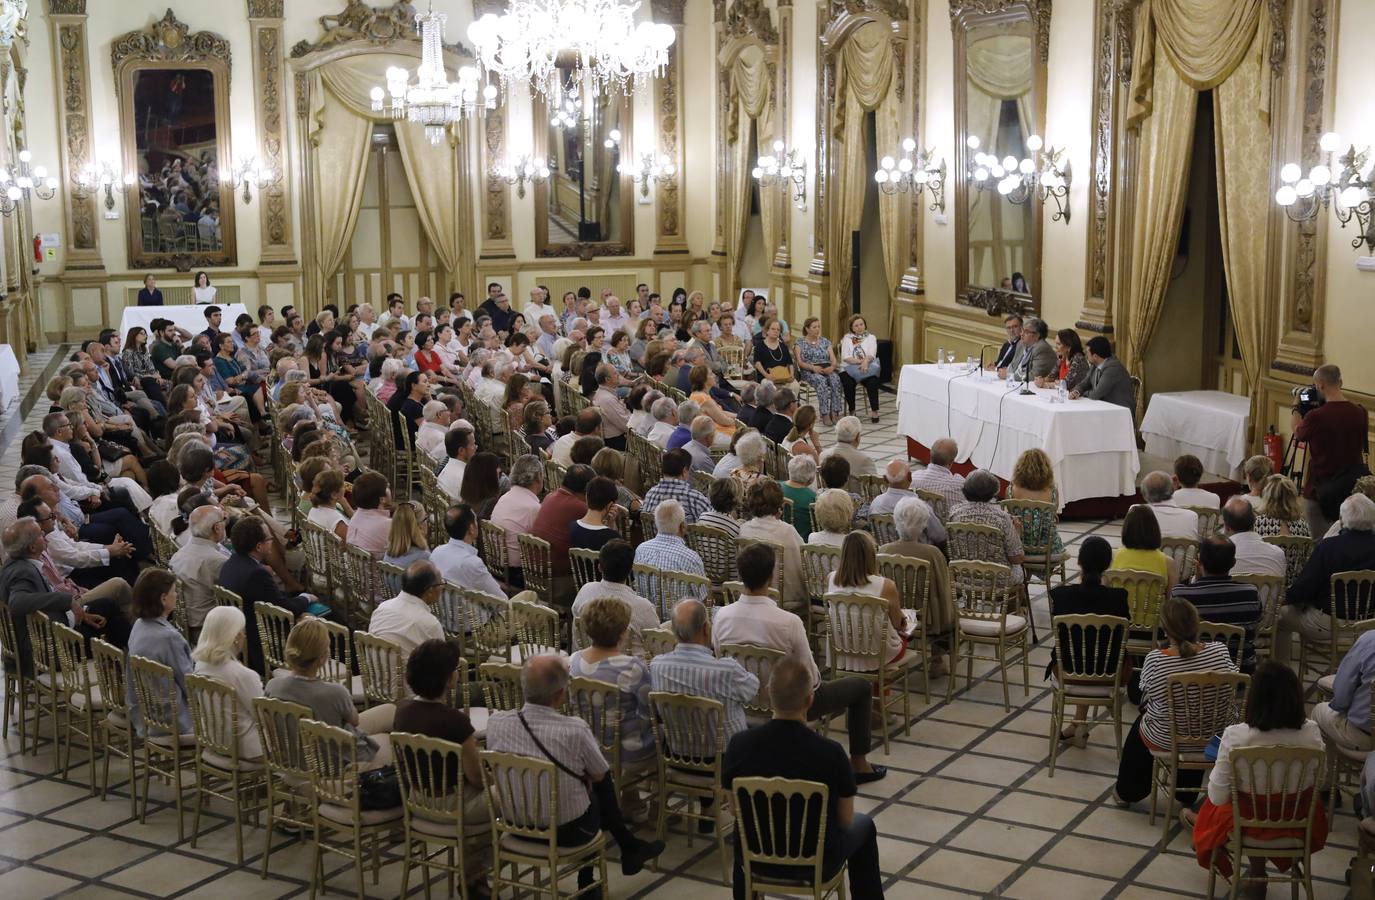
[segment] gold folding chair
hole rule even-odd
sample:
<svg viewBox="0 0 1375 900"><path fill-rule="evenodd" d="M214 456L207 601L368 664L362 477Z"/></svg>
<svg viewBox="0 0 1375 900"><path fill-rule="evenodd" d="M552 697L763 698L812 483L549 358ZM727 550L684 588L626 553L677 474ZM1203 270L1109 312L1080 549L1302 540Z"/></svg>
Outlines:
<svg viewBox="0 0 1375 900"><path fill-rule="evenodd" d="M520 680L521 666L508 662L485 662L478 666L479 676L482 686L485 704L490 713L505 710L518 710L524 706L523 690Z"/></svg>
<svg viewBox="0 0 1375 900"><path fill-rule="evenodd" d="M1200 540L1219 534L1221 530L1221 514L1220 509L1210 507L1190 506L1181 507L1190 510L1198 516Z"/></svg>
<svg viewBox="0 0 1375 900"><path fill-rule="evenodd" d="M55 641L52 632L53 623L44 612L33 612L27 616L25 622L28 634L33 675L31 682L35 696L33 724L33 753L38 754L42 717L46 715L51 718L55 745L58 751L54 764L54 773L59 768L64 737L62 712L66 711L66 702L63 691Z"/></svg>
<svg viewBox="0 0 1375 900"><path fill-rule="evenodd" d="M737 561L735 539L728 532L709 526L691 523L687 528L686 543L702 558L707 577L712 584L713 592L719 598L722 586L725 582L738 580Z"/></svg>
<svg viewBox="0 0 1375 900"><path fill-rule="evenodd" d="M759 679L760 687L756 696L742 705L748 721L751 725L760 724L771 719L773 712L772 701L767 689L773 668L786 654L780 650L748 644L722 644L717 649L718 658L733 659L749 672Z"/></svg>
<svg viewBox="0 0 1375 900"><path fill-rule="evenodd" d="M557 611L541 604L512 600L510 604L510 617L514 640L510 652L510 660L518 665L537 655L559 652L560 617Z"/></svg>
<svg viewBox="0 0 1375 900"><path fill-rule="evenodd" d="M743 777L734 779L732 786L735 803L735 819L745 881L745 896L750 898L764 893L811 897L820 900L834 895L844 900L846 869L844 862L828 876L823 865L830 788L821 783L781 778ZM778 876L780 870L800 873L798 878ZM791 812L801 811L801 817L795 821Z"/></svg>
<svg viewBox="0 0 1375 900"><path fill-rule="evenodd" d="M1166 594L1166 578L1153 573L1127 569L1109 569L1103 573L1102 582L1106 587L1121 588L1127 591L1132 627L1127 650L1129 657L1141 658L1159 645L1157 636L1160 625L1160 613Z"/></svg>
<svg viewBox="0 0 1375 900"><path fill-rule="evenodd" d="M949 513L949 508L944 496L934 491L919 488L915 490L916 495L930 506L937 519L943 523L947 521Z"/></svg>
<svg viewBox="0 0 1375 900"><path fill-rule="evenodd" d="M60 691L66 702L64 708L65 720L58 733L62 738L60 744L62 777L66 778L70 770L72 745L75 738L80 738L88 755L91 792L95 792L97 783L95 769L97 746L106 707L95 670L85 651L85 639L80 633L60 622L52 622L51 627L55 653L59 668Z"/></svg>
<svg viewBox="0 0 1375 900"><path fill-rule="evenodd" d="M399 645L387 639L375 636L367 632L360 631L353 634L362 680L362 687L366 705L370 707L395 702L403 697L405 691L404 676L405 668L403 651Z"/></svg>
<svg viewBox="0 0 1375 900"><path fill-rule="evenodd" d="M109 772L110 757L114 755L127 760L130 768L129 790L132 816L137 814L138 790L138 757L135 749L139 740L131 724L127 696L125 652L101 639L95 637L91 642L91 654L105 711L103 719L98 726L102 738L99 742L102 758L102 772L100 784L100 798L105 801L110 781Z"/></svg>
<svg viewBox="0 0 1375 900"><path fill-rule="evenodd" d="M904 734L910 735L910 693L909 676L919 656L904 654L897 660L888 659L888 635L893 630L887 600L879 597L836 591L824 595L827 612L827 654L833 680L847 675L860 677L874 684L881 711L885 718L882 734L885 754L890 752L886 715L901 704Z"/></svg>
<svg viewBox="0 0 1375 900"><path fill-rule="evenodd" d="M621 691L617 685L589 678L573 677L569 682L567 693L568 712L584 720L588 725L611 769L614 785L623 793L656 777L656 767L653 756L636 761L628 761L624 759L622 705Z"/></svg>
<svg viewBox="0 0 1375 900"><path fill-rule="evenodd" d="M1160 549L1162 553L1175 562L1180 583L1187 583L1193 579L1196 569L1196 564L1200 545L1198 541L1184 538L1163 538Z"/></svg>
<svg viewBox="0 0 1375 900"><path fill-rule="evenodd" d="M1237 582L1251 584L1256 588L1262 607L1262 614L1256 629L1255 647L1258 660L1268 659L1272 657L1278 620L1279 609L1283 601L1285 590L1284 576L1254 575L1236 575L1232 577Z"/></svg>
<svg viewBox="0 0 1375 900"><path fill-rule="evenodd" d="M236 593L218 584L213 586L213 596L216 606L231 606L237 609L241 612L245 611L245 606L244 599Z"/></svg>
<svg viewBox="0 0 1375 900"><path fill-rule="evenodd" d="M657 838L662 841L666 838L669 815L674 812L686 821L711 822L721 859L723 880L729 884L731 860L726 846L724 830L716 816L730 796L724 788L722 776L725 751L725 709L720 701L676 693L653 691L649 696L656 738L658 745L658 809ZM711 810L693 812L691 808L693 800L710 802ZM684 800L671 810L670 797L677 794ZM689 842L696 829L689 827Z"/></svg>
<svg viewBox="0 0 1375 900"><path fill-rule="evenodd" d="M483 560L489 572L503 587L507 586L510 578L509 546L507 532L502 526L488 520L482 520L479 524Z"/></svg>
<svg viewBox="0 0 1375 900"><path fill-rule="evenodd" d="M898 540L898 535L893 515L886 514L875 514L871 513L868 520L868 528L874 538L876 545L881 546Z"/></svg>
<svg viewBox="0 0 1375 900"><path fill-rule="evenodd" d="M670 628L662 627L641 630L641 638L644 650L646 665L655 656L672 651L677 645L676 637Z"/></svg>
<svg viewBox="0 0 1375 900"><path fill-rule="evenodd" d="M953 696L962 648L967 647L967 688L973 685L973 667L977 646L992 648L1002 682L1005 711L1010 710L1007 667L1020 656L1024 680L1024 694L1029 696L1029 635L1028 618L1012 613L1021 603L1020 588L1013 583L1010 568L1000 564L957 559L950 564L950 577L955 596L956 618L953 639L951 672L947 684L947 703Z"/></svg>
<svg viewBox="0 0 1375 900"><path fill-rule="evenodd" d="M601 580L599 560L599 551L586 548L570 548L569 554L575 589L580 589L587 584Z"/></svg>
<svg viewBox="0 0 1375 900"><path fill-rule="evenodd" d="M532 534L524 533L517 536L526 588L535 592L541 601L547 605L553 606L553 574L552 551L549 542Z"/></svg>
<svg viewBox="0 0 1375 900"><path fill-rule="evenodd" d="M151 774L170 782L173 792L178 825L178 841L184 840L182 771L194 766L194 735L180 733L180 706L179 690L170 667L150 659L131 654L128 660L128 671L138 703L138 712L145 726L142 767L143 780L142 791L143 796L139 814L141 825L146 819Z"/></svg>
<svg viewBox="0 0 1375 900"><path fill-rule="evenodd" d="M1311 555L1314 542L1311 538L1297 536L1273 535L1263 537L1264 542L1280 547L1285 554L1286 562L1286 570L1285 583L1286 590L1303 569Z"/></svg>
<svg viewBox="0 0 1375 900"><path fill-rule="evenodd" d="M1130 621L1119 617L1083 614L1053 616L1052 627L1055 638L1055 674L1052 682L1054 691L1051 715L1049 776L1053 778L1067 704L1085 708L1106 707L1112 714L1119 757L1122 744L1122 702L1126 652ZM1071 723L1087 728L1090 721L1074 718Z"/></svg>
<svg viewBox="0 0 1375 900"><path fill-rule="evenodd" d="M1318 665L1313 667L1320 677L1334 673L1340 660L1355 642L1360 630L1359 623L1375 618L1375 570L1353 570L1331 574L1330 582L1329 640L1322 641L1300 634L1299 672L1301 680L1305 680L1315 657Z"/></svg>
<svg viewBox="0 0 1375 900"><path fill-rule="evenodd" d="M312 715L311 709L303 705L263 696L253 699L253 710L264 750L266 796L265 801L266 817L261 878L268 877L273 844L274 826L280 824L304 832L313 828L313 820L309 814L311 799L310 771L306 763L299 735L300 722Z"/></svg>
<svg viewBox="0 0 1375 900"><path fill-rule="evenodd" d="M809 597L812 603L820 604L829 590L829 579L838 568L840 556L840 548L827 545L804 544L801 549L802 568Z"/></svg>
<svg viewBox="0 0 1375 900"><path fill-rule="evenodd" d="M1226 646L1234 664L1240 667L1244 655L1245 645L1245 630L1243 626L1205 621L1201 621L1197 639L1201 643L1218 642Z"/></svg>
<svg viewBox="0 0 1375 900"><path fill-rule="evenodd" d="M931 657L928 630L931 576L931 563L924 559L891 554L879 554L877 558L879 566L879 574L892 580L897 588L904 613L910 627L908 631L908 654L917 654L928 667ZM926 703L930 704L930 668L923 668L923 695Z"/></svg>
<svg viewBox="0 0 1375 900"><path fill-rule="evenodd" d="M1338 744L1331 740L1325 740L1325 747L1328 779L1330 786L1329 812L1335 813L1341 790L1345 787L1354 797L1360 793L1362 776L1370 751L1354 750ZM1367 700L1370 711L1375 711L1375 682L1371 683Z"/></svg>
<svg viewBox="0 0 1375 900"><path fill-rule="evenodd" d="M468 787L462 776L461 745L437 738L393 731L391 741L403 799L405 838L405 849L400 896L407 897L412 867L418 862L428 896L431 867L447 873L449 896L469 897L468 856L475 852L480 861L491 829L490 816L483 801L483 818L478 822L465 821L465 799L478 791ZM449 784L450 773L458 773L458 784ZM438 845L438 850L431 852L430 845ZM448 862L442 861L447 850ZM455 891L455 875L459 885Z"/></svg>
<svg viewBox="0 0 1375 900"><path fill-rule="evenodd" d="M193 824L191 846L195 848L198 837L202 806L207 796L222 800L232 808L236 843L236 864L243 865L243 822L245 813L251 813L255 824L262 806L265 787L265 768L261 759L249 760L241 759L239 743L239 715L235 688L214 678L192 674L185 678L196 744Z"/></svg>
<svg viewBox="0 0 1375 900"><path fill-rule="evenodd" d="M1000 502L1001 507L1022 524L1021 535L1025 557L1023 564L1029 575L1039 576L1048 589L1051 585L1053 576L1058 570L1061 585L1066 582L1066 564L1069 554L1063 551L1055 552L1055 540L1058 518L1054 505L1048 502L1022 499L1008 499Z"/></svg>
<svg viewBox="0 0 1375 900"><path fill-rule="evenodd" d="M20 738L20 750L22 754L27 741L28 708L30 699L34 692L31 678L22 674L18 636L14 620L11 616L8 604L4 599L0 599L0 665L4 674L4 701L3 726L0 730L0 738L7 738L12 714L17 710L17 721Z"/></svg>
<svg viewBox="0 0 1375 900"><path fill-rule="evenodd" d="M262 651L266 677L271 678L277 671L286 669L285 650L288 635L295 623L295 617L290 611L268 602L258 601L253 604Z"/></svg>

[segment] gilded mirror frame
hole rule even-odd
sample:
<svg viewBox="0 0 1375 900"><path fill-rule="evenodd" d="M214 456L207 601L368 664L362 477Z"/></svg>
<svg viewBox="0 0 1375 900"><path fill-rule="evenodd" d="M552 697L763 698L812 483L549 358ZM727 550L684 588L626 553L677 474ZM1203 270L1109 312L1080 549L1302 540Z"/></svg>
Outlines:
<svg viewBox="0 0 1375 900"><path fill-rule="evenodd" d="M233 167L229 98L231 58L229 40L207 31L192 33L169 9L162 19L145 29L129 32L113 40L111 54L119 112L122 165L124 172L138 172L138 149L136 145L134 100L135 80L140 72L152 70L206 70L212 75L215 116L216 169ZM234 185L221 178L218 183L221 245L218 251L155 252L143 250L139 183L125 185L126 250L130 269L173 268L184 271L194 268L237 266Z"/></svg>
<svg viewBox="0 0 1375 900"><path fill-rule="evenodd" d="M1033 43L1031 96L1033 105L1031 120L1034 132L1044 138L1049 30L1052 0L950 0L950 14L953 37L955 142L954 147L954 208L957 212L956 242L956 303L981 308L993 315L1014 312L1033 315L1041 309L1042 287L1043 204L1037 193L1028 201L1032 214L1031 231L1025 256L1030 263L1024 274L1030 283L1026 293L1008 291L997 285L976 285L970 283L968 222L971 197L975 189L970 185L968 135L968 35L974 28L1028 22ZM990 198L994 202L1009 203L993 191Z"/></svg>
<svg viewBox="0 0 1375 900"><path fill-rule="evenodd" d="M550 241L549 232L550 180L539 182L533 186L535 222L535 238L536 256L543 258L576 257L584 260L596 257L634 255L635 186L630 172L617 172L615 176L619 193L618 209L621 225L621 236L615 241ZM632 162L635 158L632 96L628 94L613 94L611 101L620 104L619 128L622 136L616 155L616 162ZM548 160L550 156L548 105L542 96L532 97L533 139L533 155Z"/></svg>

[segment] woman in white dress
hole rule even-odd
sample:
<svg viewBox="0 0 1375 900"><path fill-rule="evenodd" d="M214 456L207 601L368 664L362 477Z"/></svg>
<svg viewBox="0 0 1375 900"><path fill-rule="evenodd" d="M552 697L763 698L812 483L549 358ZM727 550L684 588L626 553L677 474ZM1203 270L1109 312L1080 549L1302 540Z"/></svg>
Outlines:
<svg viewBox="0 0 1375 900"><path fill-rule="evenodd" d="M206 305L214 303L217 291L215 287L211 286L209 275L204 271L199 271L196 276L193 289L194 301L196 305Z"/></svg>
<svg viewBox="0 0 1375 900"><path fill-rule="evenodd" d="M827 593L858 594L877 597L887 601L887 614L890 626L886 633L885 656L890 663L900 659L905 653L907 628L897 587L891 579L879 575L875 542L867 532L851 531L843 540L838 568L828 575ZM865 671L874 669L873 659L854 658L843 655L839 661L842 668L854 671Z"/></svg>

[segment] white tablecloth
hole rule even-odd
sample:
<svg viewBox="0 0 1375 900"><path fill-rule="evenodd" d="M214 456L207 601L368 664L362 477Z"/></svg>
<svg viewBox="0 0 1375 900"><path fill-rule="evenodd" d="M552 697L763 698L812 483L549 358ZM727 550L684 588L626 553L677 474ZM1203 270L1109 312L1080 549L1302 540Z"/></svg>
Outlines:
<svg viewBox="0 0 1375 900"><path fill-rule="evenodd" d="M152 331L149 327L153 319L162 318L171 320L178 326L194 335L205 330L208 325L204 315L205 305L165 305L167 306L126 307L123 312L119 332L122 341L126 337L129 329L135 326L141 326ZM247 312L245 306L241 304L218 305L222 312L221 331L231 331L238 316ZM149 342L155 339L150 333Z"/></svg>
<svg viewBox="0 0 1375 900"><path fill-rule="evenodd" d="M1141 426L1147 454L1171 460L1182 454L1192 454L1199 458L1207 472L1229 476L1238 473L1247 456L1247 436L1250 402L1248 397L1212 390L1158 393L1152 396Z"/></svg>
<svg viewBox="0 0 1375 900"><path fill-rule="evenodd" d="M19 399L19 382L20 368L12 348L9 344L0 344L0 409L6 409L12 403Z"/></svg>
<svg viewBox="0 0 1375 900"><path fill-rule="evenodd" d="M965 367L927 365L903 365L898 392L899 432L929 448L938 438L953 436L959 448L958 462L970 461L1008 481L1018 456L1029 448L1043 448L1053 463L1061 504L1091 498L1134 494L1139 463L1130 411L1114 404L1084 399L1053 404L1054 390L1035 390L1034 396L1024 396L991 374L967 375Z"/></svg>

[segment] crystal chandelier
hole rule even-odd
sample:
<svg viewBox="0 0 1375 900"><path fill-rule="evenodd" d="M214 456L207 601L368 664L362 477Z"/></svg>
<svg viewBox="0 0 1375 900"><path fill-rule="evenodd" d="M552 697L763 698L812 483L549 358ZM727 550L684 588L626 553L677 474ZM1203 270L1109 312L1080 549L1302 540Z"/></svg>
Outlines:
<svg viewBox="0 0 1375 900"><path fill-rule="evenodd" d="M409 72L403 67L388 67L386 74L386 89L376 85L370 90L371 107L374 112L383 112L385 99L389 94L390 102L386 107L395 121L403 119L424 126L426 136L431 144L438 144L442 139L445 127L474 112L480 91L487 109L495 108L497 93L495 86L489 84L479 90L479 75L474 67L467 66L460 68L456 82L448 82L443 61L443 38L447 15L433 11L432 3L426 13L416 15L417 27L421 34L422 58L413 83Z"/></svg>
<svg viewBox="0 0 1375 900"><path fill-rule="evenodd" d="M504 88L513 82L527 83L546 99L555 96L560 86L558 59L561 51L569 51L575 58L574 81L589 84L595 96L605 91L626 91L628 86L636 88L649 78L662 73L668 62L668 51L675 39L674 27L649 21L635 22L634 15L640 4L614 0L512 0L508 12L499 16L489 13L472 22L467 30L484 73L497 75Z"/></svg>

